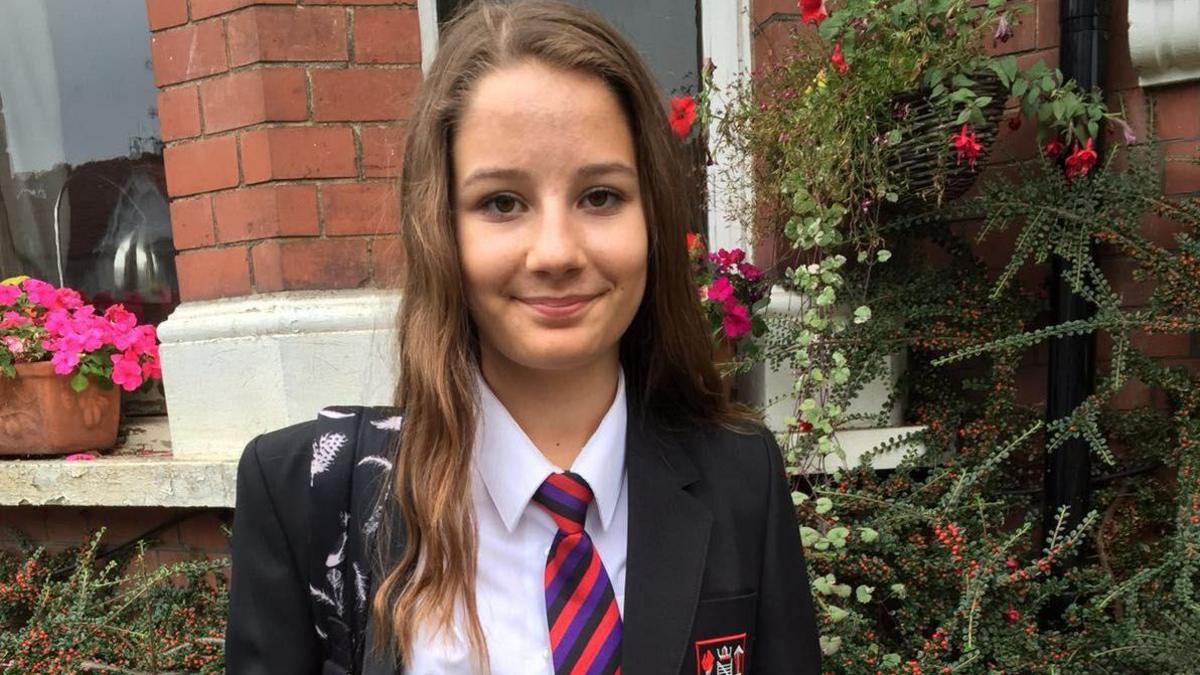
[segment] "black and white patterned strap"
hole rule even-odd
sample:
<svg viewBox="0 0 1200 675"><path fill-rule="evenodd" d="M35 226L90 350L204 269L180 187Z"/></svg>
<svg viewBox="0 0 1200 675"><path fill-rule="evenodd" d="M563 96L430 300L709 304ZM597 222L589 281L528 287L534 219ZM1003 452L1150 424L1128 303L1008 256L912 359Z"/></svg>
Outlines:
<svg viewBox="0 0 1200 675"><path fill-rule="evenodd" d="M323 675L340 675L360 672L371 586L370 543L382 520L381 500L377 498L391 477L392 457L403 415L394 407L331 406L320 411L311 453L310 490L310 534L311 550L309 590L316 634L322 645Z"/></svg>

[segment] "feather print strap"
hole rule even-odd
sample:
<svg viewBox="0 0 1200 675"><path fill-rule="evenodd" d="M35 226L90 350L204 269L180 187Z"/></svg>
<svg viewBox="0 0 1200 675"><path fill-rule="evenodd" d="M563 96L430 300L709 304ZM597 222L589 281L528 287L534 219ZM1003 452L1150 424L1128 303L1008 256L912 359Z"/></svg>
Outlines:
<svg viewBox="0 0 1200 675"><path fill-rule="evenodd" d="M322 409L317 417L317 426L311 449L309 534L312 548L309 564L310 598L314 627L324 660L323 672L354 674L361 672L364 639L371 588L370 543L382 519L382 491L389 482L392 467L391 454L397 442L402 419L398 409L386 407L335 406Z"/></svg>

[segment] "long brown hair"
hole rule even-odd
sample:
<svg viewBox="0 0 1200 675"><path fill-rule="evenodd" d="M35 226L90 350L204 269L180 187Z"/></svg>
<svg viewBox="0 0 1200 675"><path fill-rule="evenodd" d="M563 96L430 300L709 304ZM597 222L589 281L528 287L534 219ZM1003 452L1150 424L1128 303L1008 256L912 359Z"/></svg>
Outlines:
<svg viewBox="0 0 1200 675"><path fill-rule="evenodd" d="M404 657L421 625L448 635L460 609L469 643L481 671L486 669L487 655L475 601L476 531L469 488L477 410L474 372L478 357L477 336L467 309L453 221L451 151L456 126L473 85L489 73L529 57L554 67L592 74L604 81L618 97L632 132L649 241L647 284L643 300L619 347L629 395L641 414L668 428L707 425L737 426L747 416L727 401L713 360L712 344L689 270L685 238L692 200L681 142L670 132L660 91L634 47L605 20L586 10L551 0L520 0L506 4L484 0L472 4L445 25L440 49L427 74L409 126L401 180L402 240L407 259L402 278L403 303L398 317L400 374L394 400L405 411L390 493L399 506L403 526L384 529L381 551L392 549L388 539L403 537L403 556L384 576L371 605L380 641Z"/></svg>

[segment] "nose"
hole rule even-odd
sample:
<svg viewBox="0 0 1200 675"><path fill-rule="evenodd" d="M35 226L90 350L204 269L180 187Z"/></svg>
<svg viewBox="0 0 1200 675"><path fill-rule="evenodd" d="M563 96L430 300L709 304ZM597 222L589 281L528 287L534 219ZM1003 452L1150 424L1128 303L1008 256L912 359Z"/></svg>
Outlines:
<svg viewBox="0 0 1200 675"><path fill-rule="evenodd" d="M526 268L533 272L553 276L568 275L582 268L586 259L580 225L570 208L556 205L544 209L535 229L526 257Z"/></svg>

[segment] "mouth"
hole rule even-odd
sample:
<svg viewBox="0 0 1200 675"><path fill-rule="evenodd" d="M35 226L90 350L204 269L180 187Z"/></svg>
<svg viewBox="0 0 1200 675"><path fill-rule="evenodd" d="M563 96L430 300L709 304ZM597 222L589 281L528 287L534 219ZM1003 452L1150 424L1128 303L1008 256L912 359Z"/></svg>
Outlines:
<svg viewBox="0 0 1200 675"><path fill-rule="evenodd" d="M540 316L550 319L561 319L573 317L583 312L600 295L541 296L536 296L517 298L517 300L530 308Z"/></svg>

